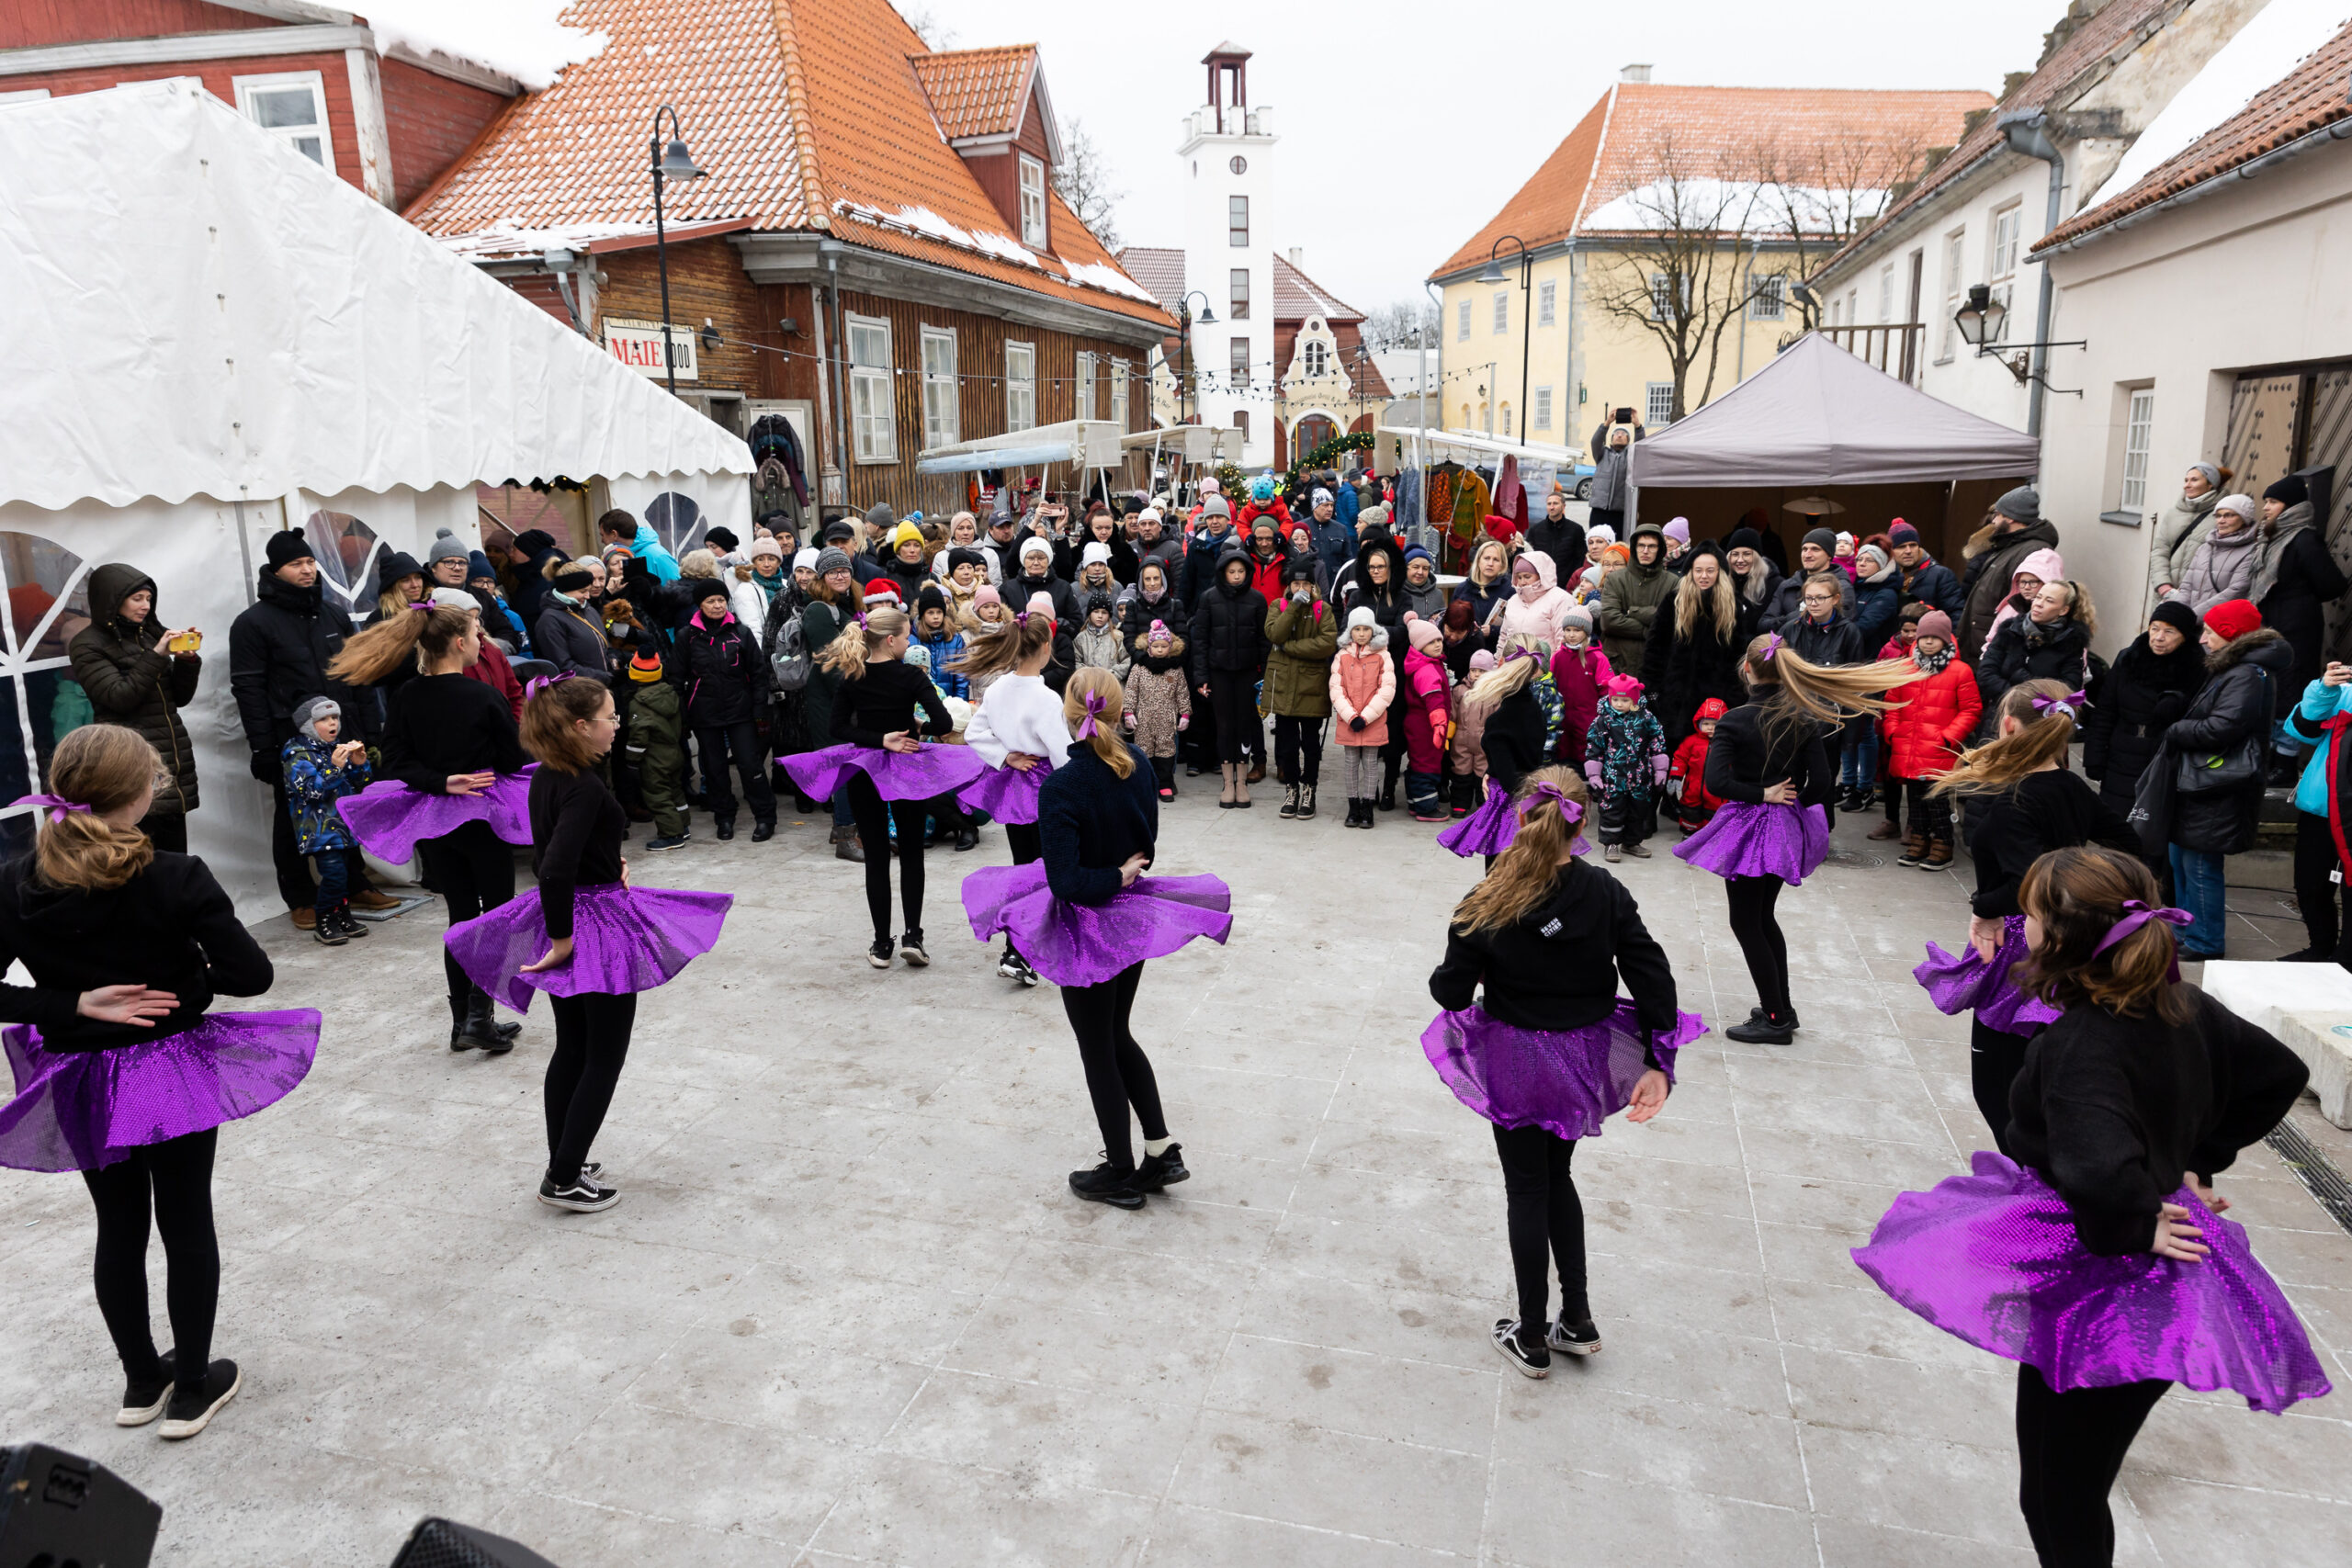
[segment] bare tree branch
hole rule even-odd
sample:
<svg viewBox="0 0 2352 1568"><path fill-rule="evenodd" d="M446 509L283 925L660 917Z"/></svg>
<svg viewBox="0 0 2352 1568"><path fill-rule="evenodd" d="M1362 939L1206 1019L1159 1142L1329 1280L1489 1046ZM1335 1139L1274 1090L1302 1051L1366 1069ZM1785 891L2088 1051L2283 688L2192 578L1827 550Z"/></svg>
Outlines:
<svg viewBox="0 0 2352 1568"><path fill-rule="evenodd" d="M1114 209L1127 193L1112 186L1104 158L1080 119L1073 117L1061 124L1063 157L1054 169L1055 190L1106 250L1115 251L1119 245Z"/></svg>
<svg viewBox="0 0 2352 1568"><path fill-rule="evenodd" d="M893 0L893 4L907 25L921 37L928 49L934 53L953 50L959 40L959 34L942 22L927 0Z"/></svg>
<svg viewBox="0 0 2352 1568"><path fill-rule="evenodd" d="M1426 331L1430 345L1438 344L1440 312L1436 304L1423 298L1405 298L1371 310L1360 329L1364 345L1376 351L1420 346Z"/></svg>

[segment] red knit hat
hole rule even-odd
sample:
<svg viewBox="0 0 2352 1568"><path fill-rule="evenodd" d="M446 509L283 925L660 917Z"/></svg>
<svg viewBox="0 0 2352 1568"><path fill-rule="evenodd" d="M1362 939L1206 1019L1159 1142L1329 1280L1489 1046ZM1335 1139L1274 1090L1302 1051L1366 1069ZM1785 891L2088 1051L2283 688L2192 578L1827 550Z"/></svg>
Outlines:
<svg viewBox="0 0 2352 1568"><path fill-rule="evenodd" d="M2224 601L2212 606L2203 616L2203 623L2226 641L2232 641L2262 626L2260 612L2251 601L2242 598Z"/></svg>

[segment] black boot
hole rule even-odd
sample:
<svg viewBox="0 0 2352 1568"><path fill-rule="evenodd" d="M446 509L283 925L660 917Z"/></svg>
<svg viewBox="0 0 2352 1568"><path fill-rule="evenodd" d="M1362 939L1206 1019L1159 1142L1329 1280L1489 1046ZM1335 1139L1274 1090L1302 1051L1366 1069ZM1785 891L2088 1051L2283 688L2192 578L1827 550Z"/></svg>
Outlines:
<svg viewBox="0 0 2352 1568"><path fill-rule="evenodd" d="M731 840L735 835L735 821L732 816L715 818L715 837L721 840Z"/></svg>
<svg viewBox="0 0 2352 1568"><path fill-rule="evenodd" d="M467 1000L467 1010L449 1043L452 1050L480 1049L487 1055L503 1055L512 1049L512 1040L498 1033L491 1009L491 998L477 987L471 989Z"/></svg>
<svg viewBox="0 0 2352 1568"><path fill-rule="evenodd" d="M493 998L484 990L478 987L473 988L471 995L473 1005L479 1008L482 1016L490 1020L492 1031L502 1039L510 1043L519 1036L522 1027L519 1021L503 1021L498 1020L492 1006Z"/></svg>

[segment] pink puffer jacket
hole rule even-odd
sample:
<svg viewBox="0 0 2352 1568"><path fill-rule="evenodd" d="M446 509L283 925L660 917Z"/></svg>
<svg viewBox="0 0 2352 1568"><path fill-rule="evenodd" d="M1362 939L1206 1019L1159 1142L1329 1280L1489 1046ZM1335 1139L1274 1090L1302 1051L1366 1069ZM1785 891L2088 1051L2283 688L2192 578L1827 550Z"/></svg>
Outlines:
<svg viewBox="0 0 2352 1568"><path fill-rule="evenodd" d="M1547 553L1538 550L1526 550L1512 563L1514 572L1521 560L1532 567L1539 577L1539 591L1531 601L1515 589L1504 604L1500 632L1507 637L1515 634L1532 641L1540 641L1549 649L1558 647L1562 617L1575 603L1574 596L1557 585L1555 566Z"/></svg>
<svg viewBox="0 0 2352 1568"><path fill-rule="evenodd" d="M1385 633L1376 633L1371 648L1357 648L1351 637L1343 642L1331 668L1330 694L1336 718L1335 738L1340 746L1378 747L1385 744L1388 735L1387 711L1395 696L1396 684L1395 669L1385 649ZM1350 721L1361 714L1367 721L1361 731L1354 729Z"/></svg>

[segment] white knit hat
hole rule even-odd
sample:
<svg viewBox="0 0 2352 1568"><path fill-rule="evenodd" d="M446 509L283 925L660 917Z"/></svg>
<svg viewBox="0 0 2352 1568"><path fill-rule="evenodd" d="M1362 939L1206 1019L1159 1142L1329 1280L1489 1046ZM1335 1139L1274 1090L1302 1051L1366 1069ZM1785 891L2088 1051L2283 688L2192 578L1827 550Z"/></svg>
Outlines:
<svg viewBox="0 0 2352 1568"><path fill-rule="evenodd" d="M812 570L816 569L820 551L813 547L804 547L797 552L793 558L792 565L795 572L805 567Z"/></svg>
<svg viewBox="0 0 2352 1568"><path fill-rule="evenodd" d="M764 555L782 559L784 552L781 544L772 536L764 536L754 540L749 547L748 553L749 558L755 559Z"/></svg>
<svg viewBox="0 0 2352 1568"><path fill-rule="evenodd" d="M1081 566L1090 566L1095 564L1108 564L1113 557L1108 544L1100 540L1088 543L1081 551Z"/></svg>
<svg viewBox="0 0 2352 1568"><path fill-rule="evenodd" d="M1020 558L1024 561L1034 554L1045 556L1050 558L1053 547L1043 537L1034 535L1023 541L1018 552Z"/></svg>

